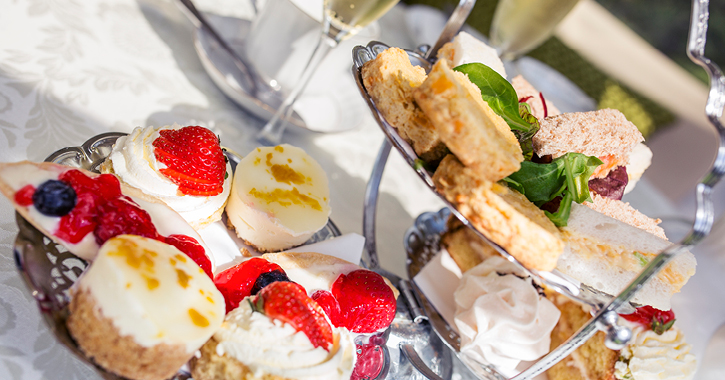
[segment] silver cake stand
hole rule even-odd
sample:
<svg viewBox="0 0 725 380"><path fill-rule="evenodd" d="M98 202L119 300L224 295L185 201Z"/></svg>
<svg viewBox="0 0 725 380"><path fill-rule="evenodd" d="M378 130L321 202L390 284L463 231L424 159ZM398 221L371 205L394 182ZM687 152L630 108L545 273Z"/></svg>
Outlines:
<svg viewBox="0 0 725 380"><path fill-rule="evenodd" d="M485 241L489 242L500 254L526 271L537 281L573 300L591 306L593 317L577 332L565 342L511 379L520 380L532 379L563 359L599 331L606 332L605 344L612 349L622 349L631 338L631 330L617 324L619 313L630 313L633 307L629 301L640 288L676 257L702 241L709 233L713 225L714 213L711 195L713 186L721 179L725 171L725 129L720 121L725 103L725 78L717 65L704 56L709 14L709 0L693 0L687 52L692 61L703 67L710 77L710 90L705 112L718 134L719 144L716 158L709 172L696 187L697 208L694 223L688 235L678 243L671 245L657 255L621 293L613 297L584 285L577 284L556 271L545 272L528 269L501 247L491 242L472 225L455 207L439 194L448 209L437 213L427 213L418 218L414 227L408 231L405 242L408 256L410 278L433 256L430 248L438 243L433 240L445 230L445 219L450 212ZM431 190L436 192L430 173L420 162L410 146L384 118L363 85L361 71L363 64L373 59L389 46L373 40L366 47L359 46L354 49L352 71L361 94L386 137L379 151L366 189L363 218L363 232L366 238L366 255L363 262L370 268L379 269L375 235L376 208L381 178L392 147L396 149ZM446 344L452 354L464 364L461 374L482 379L507 379L495 367L475 361L460 353L460 340L456 331L447 324L411 281L400 279L399 286L406 303L411 323L431 327L420 331L424 334L431 330ZM407 52L412 63L429 70L438 49L458 32L474 1L461 0L438 41L432 49L421 48ZM457 362L442 363L446 358L442 354L435 367L428 365L425 358L418 354L415 346L400 342L400 350L420 373L428 379L435 380L448 377L438 368L453 368Z"/></svg>

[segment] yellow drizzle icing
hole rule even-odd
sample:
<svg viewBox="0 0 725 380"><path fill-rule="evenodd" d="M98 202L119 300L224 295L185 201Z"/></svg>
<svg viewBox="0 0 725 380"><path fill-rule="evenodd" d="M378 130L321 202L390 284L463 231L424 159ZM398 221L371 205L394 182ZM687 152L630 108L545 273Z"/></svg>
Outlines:
<svg viewBox="0 0 725 380"><path fill-rule="evenodd" d="M144 275L143 274L143 278L146 280L147 286L149 290L153 290L157 288L160 284L158 280L158 279Z"/></svg>
<svg viewBox="0 0 725 380"><path fill-rule="evenodd" d="M125 257L126 264L135 269L141 269L154 274L154 264L153 258L157 256L157 253L144 248L138 256L134 248L138 246L132 242L124 240L122 243L118 245L117 250L109 253L109 256Z"/></svg>
<svg viewBox="0 0 725 380"><path fill-rule="evenodd" d="M194 325L201 327L206 327L210 324L208 319L202 315L196 310L192 308L191 307L188 311L190 317Z"/></svg>
<svg viewBox="0 0 725 380"><path fill-rule="evenodd" d="M249 194L256 198L264 201L268 204L274 202L279 204L284 207L290 206L291 204L302 205L306 205L317 211L322 211L322 207L318 201L306 195L300 193L296 187L291 190L274 189L272 192L261 192L253 188L250 190Z"/></svg>
<svg viewBox="0 0 725 380"><path fill-rule="evenodd" d="M279 152L282 153L284 152L284 148L281 146L276 146L274 149L274 150Z"/></svg>
<svg viewBox="0 0 725 380"><path fill-rule="evenodd" d="M276 164L271 166L271 173L277 182L285 183L289 185L293 183L298 185L305 184L305 176L304 176L287 165L280 165Z"/></svg>
<svg viewBox="0 0 725 380"><path fill-rule="evenodd" d="M189 281L191 277L184 271L180 269L176 269L177 276L179 285L183 287L183 288L187 288L189 284Z"/></svg>

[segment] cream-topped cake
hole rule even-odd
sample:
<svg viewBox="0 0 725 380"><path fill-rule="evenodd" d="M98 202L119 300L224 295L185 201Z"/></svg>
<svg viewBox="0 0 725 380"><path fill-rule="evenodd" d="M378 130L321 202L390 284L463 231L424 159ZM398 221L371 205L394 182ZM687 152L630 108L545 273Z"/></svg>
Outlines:
<svg viewBox="0 0 725 380"><path fill-rule="evenodd" d="M135 128L129 135L118 138L111 153L100 169L105 173L112 173L119 177L121 181L138 190L143 194L160 200L176 211L195 228L199 229L215 221L220 220L231 188L232 172L231 167L225 158L216 135L208 129L197 126L182 127L176 123L170 126Z"/></svg>
<svg viewBox="0 0 725 380"><path fill-rule="evenodd" d="M328 180L324 171L318 163L302 149L286 144L277 146L257 148L243 158L236 168L230 197L226 209L229 222L240 238L262 252L272 252L279 251L302 244L316 232L326 225L330 213Z"/></svg>
<svg viewBox="0 0 725 380"><path fill-rule="evenodd" d="M120 235L109 240L102 246L96 259L80 278L74 290L67 324L70 332L83 351L99 365L114 373L133 379L165 379L173 375L220 327L224 318L224 299L211 280L195 263L175 247L155 240L132 235Z"/></svg>

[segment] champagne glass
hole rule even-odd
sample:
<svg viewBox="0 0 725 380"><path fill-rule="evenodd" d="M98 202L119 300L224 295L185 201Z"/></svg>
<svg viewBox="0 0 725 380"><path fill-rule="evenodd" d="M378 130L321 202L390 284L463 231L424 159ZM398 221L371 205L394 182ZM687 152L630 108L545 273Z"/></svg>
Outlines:
<svg viewBox="0 0 725 380"><path fill-rule="evenodd" d="M339 42L354 35L367 25L380 17L396 4L400 0L323 0L323 12L322 28L319 40L297 83L272 117L257 135L257 141L264 145L277 145L280 141L295 102L308 83L316 69L331 49L337 46Z"/></svg>
<svg viewBox="0 0 725 380"><path fill-rule="evenodd" d="M552 35L555 28L580 0L499 0L493 19L490 32L490 42L496 49L501 59L505 61L512 61L537 47Z"/></svg>

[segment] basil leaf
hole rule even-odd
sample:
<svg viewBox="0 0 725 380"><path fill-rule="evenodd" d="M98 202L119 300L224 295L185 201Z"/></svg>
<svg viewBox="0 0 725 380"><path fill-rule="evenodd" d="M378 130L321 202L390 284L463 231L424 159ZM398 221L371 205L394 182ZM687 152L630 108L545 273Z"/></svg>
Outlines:
<svg viewBox="0 0 725 380"><path fill-rule="evenodd" d="M525 196L538 207L558 196L563 198L556 213L545 212L550 219L559 227L566 226L570 212L572 200L578 203L591 200L588 185L589 179L598 166L603 162L597 158L579 153L571 152L555 159L550 163L537 163L529 161L522 162L520 170L504 179L505 183Z"/></svg>
<svg viewBox="0 0 725 380"><path fill-rule="evenodd" d="M493 69L481 63L470 63L455 67L454 70L467 74L469 78L481 91L483 100L487 102L493 111L505 120L520 143L525 157L529 160L533 153L531 139L539 128L538 120L531 114L530 110L521 111L516 91L510 83Z"/></svg>

